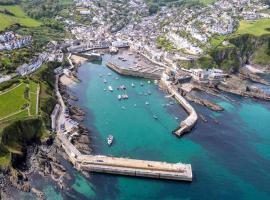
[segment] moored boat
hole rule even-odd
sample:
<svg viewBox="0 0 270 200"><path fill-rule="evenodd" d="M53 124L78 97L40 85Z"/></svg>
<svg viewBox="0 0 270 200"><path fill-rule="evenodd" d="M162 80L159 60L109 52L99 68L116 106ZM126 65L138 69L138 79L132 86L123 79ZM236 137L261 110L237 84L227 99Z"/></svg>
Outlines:
<svg viewBox="0 0 270 200"><path fill-rule="evenodd" d="M112 85L108 86L108 90L112 92L113 90L112 86L110 86Z"/></svg>
<svg viewBox="0 0 270 200"><path fill-rule="evenodd" d="M112 135L109 135L107 138L107 143L110 147L111 146L113 142L113 138L114 139Z"/></svg>

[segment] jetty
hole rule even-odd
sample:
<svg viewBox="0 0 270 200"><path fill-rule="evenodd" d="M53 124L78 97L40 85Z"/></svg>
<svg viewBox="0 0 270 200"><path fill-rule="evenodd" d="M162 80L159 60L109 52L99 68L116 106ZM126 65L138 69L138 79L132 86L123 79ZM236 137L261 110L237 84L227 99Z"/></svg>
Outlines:
<svg viewBox="0 0 270 200"><path fill-rule="evenodd" d="M145 69L131 68L124 68L115 63L111 62L108 62L106 63L107 67L108 67L114 71L122 75L130 76L139 77L150 79L160 79L161 75L161 73L157 73L157 71L149 71L149 69Z"/></svg>
<svg viewBox="0 0 270 200"><path fill-rule="evenodd" d="M166 81L166 78L165 71L161 79L161 84L180 104L188 113L189 115L187 118L180 123L180 127L173 131L173 133L179 137L183 135L185 133L190 131L195 125L198 119L198 116L194 108L189 104L187 100L183 97L179 93L167 79Z"/></svg>
<svg viewBox="0 0 270 200"><path fill-rule="evenodd" d="M56 141L62 148L65 152L67 156L69 161L73 164L76 169L80 171L85 171L101 173L117 174L122 175L140 177L144 177L162 179L166 179L182 181L187 181L191 182L193 177L191 165L190 164L176 163L171 163L154 161L142 160L126 158L120 158L107 156L87 154L82 154L71 142L68 138L65 133L72 130L76 125L70 123L65 117L65 111L66 107L61 95L59 91L58 84L59 77L57 74L56 79L55 88L61 110L55 122L56 124ZM65 127L65 131L64 129L60 127Z"/></svg>

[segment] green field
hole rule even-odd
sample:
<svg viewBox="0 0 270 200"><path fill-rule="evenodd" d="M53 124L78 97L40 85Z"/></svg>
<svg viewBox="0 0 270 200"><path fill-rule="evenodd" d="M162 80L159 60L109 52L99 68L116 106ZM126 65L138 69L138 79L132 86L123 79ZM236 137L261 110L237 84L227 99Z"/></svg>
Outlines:
<svg viewBox="0 0 270 200"><path fill-rule="evenodd" d="M266 34L270 34L270 19L259 19L261 20L251 21L240 21L240 25L237 31L236 30L236 34L251 34L256 36L260 36Z"/></svg>
<svg viewBox="0 0 270 200"><path fill-rule="evenodd" d="M41 23L27 16L26 14L19 5L13 5L11 6L0 6L0 31L2 31L14 24L17 23L21 24L22 26L31 27L36 27L40 25ZM12 14L5 14L3 13L5 10Z"/></svg>
<svg viewBox="0 0 270 200"><path fill-rule="evenodd" d="M27 117L34 116L36 115L37 93L38 84L31 81L30 80L30 84L22 82L0 93L0 123L2 123L18 119L22 119Z"/></svg>
<svg viewBox="0 0 270 200"><path fill-rule="evenodd" d="M238 35L249 34L256 36L261 36L265 34L270 34L270 19L258 19L260 20L252 21L240 21L239 27L238 28L236 32L232 34L224 36L222 35L215 36L211 39L210 44L211 42L212 47L216 47L221 45L224 40L226 40L230 39L230 38Z"/></svg>

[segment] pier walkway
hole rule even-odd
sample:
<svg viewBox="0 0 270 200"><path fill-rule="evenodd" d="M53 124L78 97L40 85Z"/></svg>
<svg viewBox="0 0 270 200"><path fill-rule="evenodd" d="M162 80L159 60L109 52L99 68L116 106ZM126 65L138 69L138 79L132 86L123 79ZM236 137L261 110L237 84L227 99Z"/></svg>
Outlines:
<svg viewBox="0 0 270 200"><path fill-rule="evenodd" d="M198 119L198 116L194 108L189 104L187 100L178 93L173 87L169 81L167 81L165 76L162 76L161 80L161 84L167 89L170 94L174 96L174 97L182 106L189 114L189 115L185 120L180 123L180 128L176 129L174 132L174 134L180 137L181 136L185 133L191 130L195 125Z"/></svg>

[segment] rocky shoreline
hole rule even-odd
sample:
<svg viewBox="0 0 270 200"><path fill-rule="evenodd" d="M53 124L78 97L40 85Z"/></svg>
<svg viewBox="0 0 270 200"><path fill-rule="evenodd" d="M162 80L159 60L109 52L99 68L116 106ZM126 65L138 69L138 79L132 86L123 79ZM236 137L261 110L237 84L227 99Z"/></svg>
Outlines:
<svg viewBox="0 0 270 200"><path fill-rule="evenodd" d="M45 140L31 146L27 146L26 150L22 158L19 158L18 165L12 163L12 167L8 169L2 171L2 174L0 174L0 199L13 199L14 191L30 192L35 195L38 199L46 199L45 194L38 188L34 187L31 182L31 177L37 174L45 178L49 178L50 179L57 184L59 188L64 190L68 188L68 186L65 182L65 180L70 180L71 176L69 175L67 170L64 166L60 161L65 159L66 155L63 151L60 144L55 140L54 133L51 137ZM89 131L87 128L80 124L77 132L78 134L73 135L71 141L76 147L80 151L83 153L88 154L92 153L91 142ZM83 121L86 113L81 109L77 106L71 105L69 101L77 101L78 99L75 95L69 94L67 86L60 84L60 91L64 98L63 98L65 102L69 109L71 119L79 122ZM76 70L77 64L73 71L76 78ZM16 161L16 158L12 159Z"/></svg>

